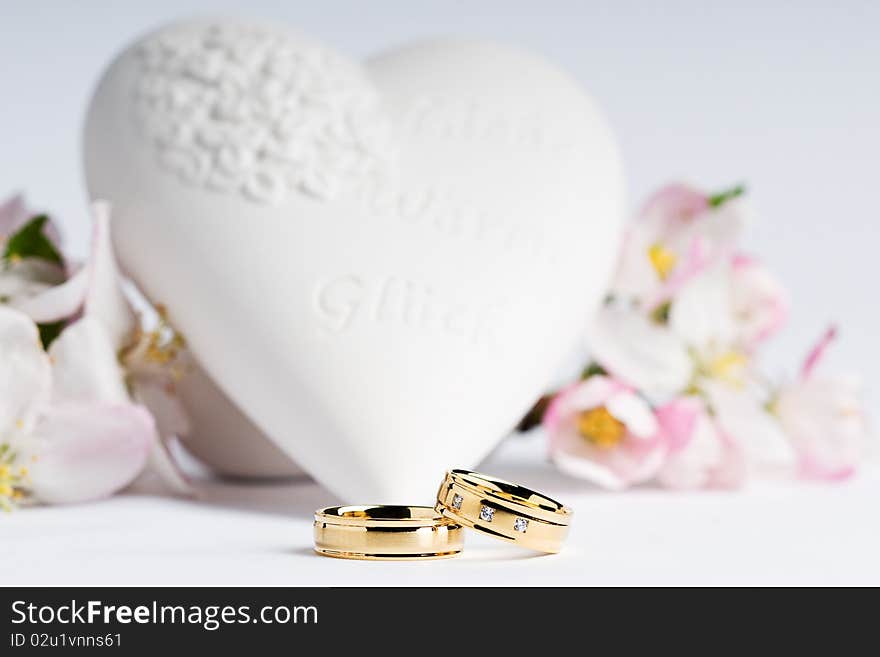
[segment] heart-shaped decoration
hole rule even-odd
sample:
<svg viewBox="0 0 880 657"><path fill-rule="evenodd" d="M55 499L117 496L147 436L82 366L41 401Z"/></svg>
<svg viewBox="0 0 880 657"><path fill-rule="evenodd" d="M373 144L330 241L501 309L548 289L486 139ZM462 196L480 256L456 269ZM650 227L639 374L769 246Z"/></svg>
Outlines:
<svg viewBox="0 0 880 657"><path fill-rule="evenodd" d="M104 75L89 109L85 133L85 163L90 194L113 202L117 248L123 265L152 300L163 303L209 374L268 436L327 487L350 502L428 503L445 468L475 466L529 407L571 349L604 288L616 248L622 210L622 173L615 143L597 108L573 80L534 56L488 43L447 41L428 42L372 58L365 68L283 27L225 20L178 23L149 35L121 54Z"/></svg>

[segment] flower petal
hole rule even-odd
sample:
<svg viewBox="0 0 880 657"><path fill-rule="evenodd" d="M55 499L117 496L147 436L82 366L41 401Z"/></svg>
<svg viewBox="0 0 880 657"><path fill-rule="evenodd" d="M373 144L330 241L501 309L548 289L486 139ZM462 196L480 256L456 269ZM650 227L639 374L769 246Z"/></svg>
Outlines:
<svg viewBox="0 0 880 657"><path fill-rule="evenodd" d="M643 221L657 218L668 222L689 220L706 212L709 208L708 200L706 194L695 188L684 183L672 183L661 188L650 197L643 208L640 216Z"/></svg>
<svg viewBox="0 0 880 657"><path fill-rule="evenodd" d="M784 326L790 311L790 302L788 291L764 265L752 258L740 253L735 255L732 261L731 295L734 315L737 319L737 339L747 351L752 351L759 344L775 334Z"/></svg>
<svg viewBox="0 0 880 657"><path fill-rule="evenodd" d="M732 488L741 484L744 478L745 471L743 454L736 443L726 434L709 413L704 403L696 397L676 400L677 409L668 409L671 413L660 413L667 442L671 447L665 463L658 475L659 482L666 487L677 489L721 488ZM684 412L683 416L676 418L675 422L670 421L677 412Z"/></svg>
<svg viewBox="0 0 880 657"><path fill-rule="evenodd" d="M649 257L649 252L657 237L652 227L641 222L633 222L626 228L621 245L615 269L610 286L611 292L615 297L640 302L655 296L661 285L657 272Z"/></svg>
<svg viewBox="0 0 880 657"><path fill-rule="evenodd" d="M699 231L710 244L713 259L723 259L731 255L734 247L741 239L747 227L752 223L754 212L751 204L744 196L726 201L720 206L707 213L699 226Z"/></svg>
<svg viewBox="0 0 880 657"><path fill-rule="evenodd" d="M848 377L818 378L814 376L782 389L776 402L775 409L787 437L797 453L802 474L810 478L834 480L845 478L852 474L863 457L869 436L869 430L862 403L858 382Z"/></svg>
<svg viewBox="0 0 880 657"><path fill-rule="evenodd" d="M793 454L778 419L766 410L764 401L755 389L749 386L743 387L729 385L723 382L707 380L702 383L717 422L724 432L737 442L751 464L763 466L791 466Z"/></svg>
<svg viewBox="0 0 880 657"><path fill-rule="evenodd" d="M131 483L144 467L151 447L157 439L153 419L145 409L134 404L74 403L53 406L41 419L37 426L27 452L35 458L30 473L30 490L39 501L54 504L81 502L103 498L113 494Z"/></svg>
<svg viewBox="0 0 880 657"><path fill-rule="evenodd" d="M53 403L100 401L122 403L130 402L124 381L124 374L117 359L116 352L103 325L91 317L84 317L65 329L51 345L49 351L53 364L54 380L52 394Z"/></svg>
<svg viewBox="0 0 880 657"><path fill-rule="evenodd" d="M113 250L110 234L110 205L101 201L93 203L94 226L91 255L89 261L89 279L85 302L85 314L95 317L104 325L116 350L120 349L127 343L136 325L136 318L127 300L123 290L123 282Z"/></svg>
<svg viewBox="0 0 880 657"><path fill-rule="evenodd" d="M188 415L179 396L175 393L171 384L149 379L145 380L141 377L136 377L132 384L132 395L136 402L146 407L155 418L160 436L183 436L190 432L190 424Z"/></svg>
<svg viewBox="0 0 880 657"><path fill-rule="evenodd" d="M662 326L656 325L636 311L629 309L606 307L598 313L589 330L589 338L592 356L609 372L627 384L651 396L674 394L687 386L692 375L693 365L685 345L680 338Z"/></svg>
<svg viewBox="0 0 880 657"><path fill-rule="evenodd" d="M550 453L553 462L562 472L576 478L585 480L607 490L617 491L624 490L630 483L605 464L561 450Z"/></svg>
<svg viewBox="0 0 880 657"><path fill-rule="evenodd" d="M156 421L158 432L160 438L151 450L146 472L155 474L169 490L179 494L189 495L193 492L189 480L177 463L170 448L172 443L180 436L185 435L190 431L189 418L181 400L168 386L157 381L135 377L132 387L132 394L135 400L148 409Z"/></svg>
<svg viewBox="0 0 880 657"><path fill-rule="evenodd" d="M594 376L560 394L545 417L549 456L559 469L573 476L588 480L606 489L618 490L646 480L653 476L662 464L666 446L659 433L657 423L647 402L618 382L604 376ZM574 419L580 412L603 406L626 427L615 444L596 445L582 436Z"/></svg>
<svg viewBox="0 0 880 657"><path fill-rule="evenodd" d="M605 405L610 414L625 424L629 432L638 439L649 439L655 436L659 427L653 412L645 400L632 392L620 392L609 397Z"/></svg>
<svg viewBox="0 0 880 657"><path fill-rule="evenodd" d="M16 310L0 305L0 439L13 439L17 436L28 435L33 428L39 407L48 401L51 384L51 371L48 357L42 348L37 327L27 316Z"/></svg>
<svg viewBox="0 0 880 657"><path fill-rule="evenodd" d="M670 328L689 345L700 351L712 345L723 345L731 342L735 334L731 305L731 288L730 265L726 262L719 262L711 267L691 278L678 292L672 303L669 319Z"/></svg>
<svg viewBox="0 0 880 657"><path fill-rule="evenodd" d="M9 298L24 297L39 293L64 281L65 277L63 268L58 265L39 258L28 257L10 262L0 262L0 296Z"/></svg>
<svg viewBox="0 0 880 657"><path fill-rule="evenodd" d="M698 398L691 396L684 396L673 399L656 410L656 416L665 439L671 450L675 451L684 448L692 438L697 418L704 409L703 402Z"/></svg>
<svg viewBox="0 0 880 657"><path fill-rule="evenodd" d="M38 258L25 258L9 262L0 260L0 304L5 304L20 310L37 322L44 321L38 317L34 317L28 310L27 306L32 300L50 292L64 281L64 270L60 266Z"/></svg>
<svg viewBox="0 0 880 657"><path fill-rule="evenodd" d="M66 319L76 314L83 304L88 280L88 274L86 269L80 269L70 278L59 285L51 287L31 296L14 300L11 304L39 323L47 323Z"/></svg>
<svg viewBox="0 0 880 657"><path fill-rule="evenodd" d="M801 373L801 378L806 379L811 375L823 358L828 349L837 337L837 327L831 326L825 332L814 347L809 352L802 366Z"/></svg>
<svg viewBox="0 0 880 657"><path fill-rule="evenodd" d="M569 434L567 441L555 440L555 446L550 452L550 458L560 470L572 476L587 480L603 488L610 490L621 490L633 485L647 481L657 473L664 462L666 449L662 441L647 441L634 438L629 434L620 446L611 448L593 448L573 434Z"/></svg>
<svg viewBox="0 0 880 657"><path fill-rule="evenodd" d="M29 209L22 194L16 194L0 205L0 245L20 229L31 219L41 213ZM59 250L62 242L61 236L57 226L50 218L43 226L43 233L50 242Z"/></svg>
<svg viewBox="0 0 880 657"><path fill-rule="evenodd" d="M0 204L0 244L7 239L23 225L28 218L29 214L22 195L16 194Z"/></svg>
<svg viewBox="0 0 880 657"><path fill-rule="evenodd" d="M194 491L189 479L179 466L170 449L172 443L177 440L176 437L166 437L156 441L150 452L144 475L154 474L168 490L176 494L188 496L193 495Z"/></svg>
<svg viewBox="0 0 880 657"><path fill-rule="evenodd" d="M617 391L625 388L618 382L608 377L602 376L593 376L584 381L579 381L561 391L553 398L544 415L542 422L544 426L552 431L569 414L601 406L610 395Z"/></svg>

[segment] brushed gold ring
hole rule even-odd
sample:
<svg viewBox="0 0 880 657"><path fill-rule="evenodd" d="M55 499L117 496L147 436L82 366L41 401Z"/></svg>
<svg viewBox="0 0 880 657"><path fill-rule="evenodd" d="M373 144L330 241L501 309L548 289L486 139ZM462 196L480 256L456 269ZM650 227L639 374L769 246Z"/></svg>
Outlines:
<svg viewBox="0 0 880 657"><path fill-rule="evenodd" d="M438 492L435 510L451 520L482 533L538 551L549 553L559 552L567 535L573 512L567 507L547 496L524 487L504 480L471 471L457 469L447 472Z"/></svg>
<svg viewBox="0 0 880 657"><path fill-rule="evenodd" d="M461 526L429 507L419 506L367 505L363 506L337 506L316 510L314 522L314 548L316 552L330 557L369 560L421 560L447 558L457 555L462 550L463 538Z"/></svg>

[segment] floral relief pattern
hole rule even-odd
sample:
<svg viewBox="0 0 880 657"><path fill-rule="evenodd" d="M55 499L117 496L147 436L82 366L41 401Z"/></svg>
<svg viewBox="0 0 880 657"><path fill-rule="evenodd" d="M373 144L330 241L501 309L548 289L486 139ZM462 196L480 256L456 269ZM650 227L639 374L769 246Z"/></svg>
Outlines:
<svg viewBox="0 0 880 657"><path fill-rule="evenodd" d="M390 123L381 110L378 96L356 66L328 51L304 43L283 32L257 26L214 24L192 24L162 31L143 42L136 52L140 70L134 97L136 121L157 150L158 164L187 184L227 193L238 192L254 202L276 204L283 201L293 192L301 192L319 200L332 200L351 186L382 177L391 157Z"/></svg>

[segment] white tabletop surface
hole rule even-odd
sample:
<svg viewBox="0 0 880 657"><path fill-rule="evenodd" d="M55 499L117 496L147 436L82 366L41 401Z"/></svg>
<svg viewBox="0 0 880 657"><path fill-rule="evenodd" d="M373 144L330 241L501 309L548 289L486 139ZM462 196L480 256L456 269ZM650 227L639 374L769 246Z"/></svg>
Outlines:
<svg viewBox="0 0 880 657"><path fill-rule="evenodd" d="M566 549L558 555L540 556L468 532L465 552L457 559L418 563L350 561L320 557L311 551L311 517L314 509L336 501L317 484L306 481L254 485L203 480L197 483L199 499L187 500L128 494L98 503L70 507L30 508L0 517L0 583L7 585L539 585L738 584L880 584L880 524L876 507L880 498L880 469L873 465L848 483L825 485L780 479L758 479L739 492L678 493L649 489L605 494L560 474L543 460L540 435L510 438L481 469L544 491L575 508L575 519Z"/></svg>

